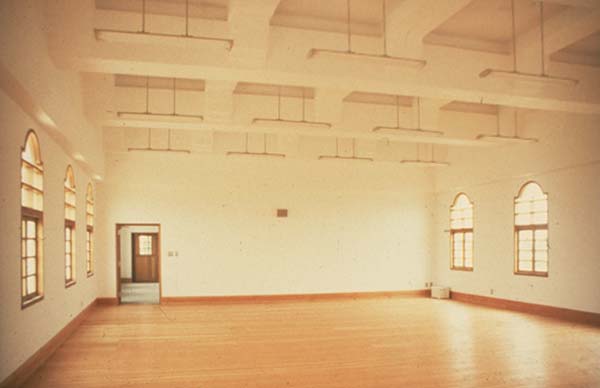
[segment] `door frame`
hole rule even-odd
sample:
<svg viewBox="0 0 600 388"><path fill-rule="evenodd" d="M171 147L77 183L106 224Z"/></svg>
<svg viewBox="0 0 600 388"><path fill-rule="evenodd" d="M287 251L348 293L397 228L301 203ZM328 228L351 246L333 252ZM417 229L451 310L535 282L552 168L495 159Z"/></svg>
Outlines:
<svg viewBox="0 0 600 388"><path fill-rule="evenodd" d="M116 252L116 289L117 303L121 305L121 246L119 232L123 227L138 226L145 226L156 227L158 228L157 235L157 253L158 251L157 260L158 272L159 294L159 305L162 301L162 267L161 262L162 262L161 239L161 223L116 223L115 230Z"/></svg>

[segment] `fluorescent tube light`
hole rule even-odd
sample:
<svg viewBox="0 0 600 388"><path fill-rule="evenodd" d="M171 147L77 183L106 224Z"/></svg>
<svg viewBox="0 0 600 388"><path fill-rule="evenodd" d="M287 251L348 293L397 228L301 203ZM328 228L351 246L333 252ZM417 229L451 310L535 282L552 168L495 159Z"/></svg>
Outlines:
<svg viewBox="0 0 600 388"><path fill-rule="evenodd" d="M415 160L403 160L399 163L410 165L420 166L427 167L446 167L450 165L448 162L433 161Z"/></svg>
<svg viewBox="0 0 600 388"><path fill-rule="evenodd" d="M366 157L348 156L328 155L321 155L320 157L319 155L319 160L346 160L363 161L372 162L375 160L372 158Z"/></svg>
<svg viewBox="0 0 600 388"><path fill-rule="evenodd" d="M389 127L380 126L372 128L372 132L376 132L385 134L398 135L409 135L420 138L427 137L438 137L443 135L443 132L439 131L421 129L417 128Z"/></svg>
<svg viewBox="0 0 600 388"><path fill-rule="evenodd" d="M137 112L124 112L117 112L117 117L124 119L132 119L137 120L139 119L153 121L171 122L180 123L196 123L203 122L204 119L202 115L181 114L177 113L176 114L170 113L167 114L163 113Z"/></svg>
<svg viewBox="0 0 600 388"><path fill-rule="evenodd" d="M221 48L229 51L233 48L234 41L230 39L207 37L202 36L182 35L136 31L128 31L105 29L94 29L96 40L101 41L119 43L152 44L159 45L189 42L196 44L203 44L211 47Z"/></svg>
<svg viewBox="0 0 600 388"><path fill-rule="evenodd" d="M312 48L307 55L307 59L314 59L318 58L329 59L355 59L373 63L386 65L406 67L408 68L419 69L423 68L427 63L425 60L392 56L384 54L373 54L359 53L347 50L322 49Z"/></svg>
<svg viewBox="0 0 600 388"><path fill-rule="evenodd" d="M143 148L128 148L128 151L142 151L147 152L145 151L152 152L164 152L181 153L185 153L190 154L191 152L190 150L182 149L162 148L150 148L147 147Z"/></svg>
<svg viewBox="0 0 600 388"><path fill-rule="evenodd" d="M478 140L492 143L509 144L518 144L535 143L539 140L535 138L527 138L515 136L491 135L481 135L477 136Z"/></svg>
<svg viewBox="0 0 600 388"><path fill-rule="evenodd" d="M268 157L281 158L285 158L286 156L285 154L275 153L263 152L259 152L237 151L230 151L225 155L230 156L234 156L255 157Z"/></svg>
<svg viewBox="0 0 600 388"><path fill-rule="evenodd" d="M489 78L504 79L523 82L533 82L573 87L577 85L579 81L575 79L530 73L492 69L486 69L479 74L479 78Z"/></svg>
<svg viewBox="0 0 600 388"><path fill-rule="evenodd" d="M299 128L323 128L328 129L332 127L332 123L301 120L275 119L264 118L254 118L252 122L253 125L257 125L271 127Z"/></svg>

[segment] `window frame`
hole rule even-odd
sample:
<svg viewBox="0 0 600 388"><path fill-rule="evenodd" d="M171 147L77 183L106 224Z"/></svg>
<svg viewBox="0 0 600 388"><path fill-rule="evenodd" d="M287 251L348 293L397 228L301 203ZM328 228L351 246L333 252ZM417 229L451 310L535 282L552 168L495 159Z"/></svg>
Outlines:
<svg viewBox="0 0 600 388"><path fill-rule="evenodd" d="M93 266L94 251L93 247L94 217L95 212L94 210L94 206L93 187L91 182L87 184L86 197L86 274L88 278L94 275L94 264Z"/></svg>
<svg viewBox="0 0 600 388"><path fill-rule="evenodd" d="M65 245L65 289L76 284L76 188L73 170L71 165L68 165L66 170L64 183L65 207L64 233ZM73 214L73 219L67 218L67 209L72 207L74 215ZM73 204L69 203L68 198L70 192L73 196ZM67 278L66 272L67 268L70 268L71 277ZM67 239L67 229L70 229L70 239ZM70 261L67 265L67 255L70 255ZM66 252L68 243L70 252Z"/></svg>
<svg viewBox="0 0 600 388"><path fill-rule="evenodd" d="M43 276L43 243L44 239L43 234L43 226L44 216L43 211L44 189L44 169L39 138L33 129L29 129L26 134L24 143L21 149L20 165L21 211L20 235L21 239L20 275L21 289L21 309L28 307L44 299ZM26 262L29 256L24 256L23 240L28 241L26 226L28 221L35 221L35 252L36 270L35 274L36 292L23 295L27 287L24 288L24 280L28 277L26 269ZM41 210L31 207L23 205L23 189L38 192L41 197ZM38 171L41 176L41 188L38 188L25 182L23 174L24 166ZM31 138L34 155L36 159L35 164L23 158ZM25 230L23 230L23 224L25 224Z"/></svg>
<svg viewBox="0 0 600 388"><path fill-rule="evenodd" d="M450 237L450 270L472 272L474 268L474 203L467 194L463 192L458 192L455 196L453 201L449 209L449 219L450 225L449 229ZM452 228L452 212L458 201L461 196L464 196L470 205L471 209L471 228ZM455 235L460 234L463 236L462 243L463 250L462 261L462 265L460 266L455 265L455 254L454 247ZM465 237L467 233L471 233L471 266L466 266L465 263L466 260L465 255L466 250L465 241L466 241Z"/></svg>
<svg viewBox="0 0 600 388"><path fill-rule="evenodd" d="M528 276L547 277L549 276L550 264L549 255L549 206L548 193L544 191L541 185L535 181L531 180L522 184L518 192L513 201L513 214L514 236L514 268L513 273L516 275ZM517 201L521 196L525 188L530 184L534 184L538 186L540 190L543 194L546 201L546 224L539 224L517 225L516 221L517 213L516 209ZM519 252L519 231L523 231L526 230L532 230L532 270L519 270ZM546 271L535 271L535 232L539 230L545 230L547 235L546 240L547 246Z"/></svg>

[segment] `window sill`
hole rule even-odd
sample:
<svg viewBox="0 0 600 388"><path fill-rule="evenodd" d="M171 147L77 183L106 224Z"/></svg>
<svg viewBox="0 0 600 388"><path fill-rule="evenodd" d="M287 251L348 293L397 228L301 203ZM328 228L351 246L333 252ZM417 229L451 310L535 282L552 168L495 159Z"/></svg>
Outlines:
<svg viewBox="0 0 600 388"><path fill-rule="evenodd" d="M525 271L515 271L514 273L515 275L528 276L547 277L548 277L548 272L543 272Z"/></svg>
<svg viewBox="0 0 600 388"><path fill-rule="evenodd" d="M450 269L454 271L460 271L473 272L473 268L471 267L451 267Z"/></svg>
<svg viewBox="0 0 600 388"><path fill-rule="evenodd" d="M65 288L68 288L76 284L76 281L74 280L70 280L65 283Z"/></svg>
<svg viewBox="0 0 600 388"><path fill-rule="evenodd" d="M21 308L22 309L24 309L42 300L43 300L44 296L43 295L39 295L24 301L22 301Z"/></svg>

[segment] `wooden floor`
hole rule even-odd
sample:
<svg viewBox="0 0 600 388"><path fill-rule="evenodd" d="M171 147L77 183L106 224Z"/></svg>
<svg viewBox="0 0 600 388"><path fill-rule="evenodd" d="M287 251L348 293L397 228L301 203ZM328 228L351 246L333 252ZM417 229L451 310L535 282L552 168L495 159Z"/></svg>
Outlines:
<svg viewBox="0 0 600 388"><path fill-rule="evenodd" d="M287 387L600 387L600 328L556 321L550 319L453 302L418 298L374 298L276 303L196 305L134 305L97 307L78 330L28 382L26 387L192 387L196 388Z"/></svg>

